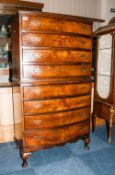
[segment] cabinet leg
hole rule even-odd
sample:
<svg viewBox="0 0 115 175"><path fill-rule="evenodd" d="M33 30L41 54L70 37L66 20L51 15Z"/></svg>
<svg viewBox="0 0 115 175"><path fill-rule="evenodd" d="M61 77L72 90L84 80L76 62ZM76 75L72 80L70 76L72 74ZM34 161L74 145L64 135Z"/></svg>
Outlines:
<svg viewBox="0 0 115 175"><path fill-rule="evenodd" d="M109 136L109 124L108 120L106 120L106 124L107 132L108 138Z"/></svg>
<svg viewBox="0 0 115 175"><path fill-rule="evenodd" d="M108 142L111 143L112 141L112 127L110 127L109 130L109 135Z"/></svg>
<svg viewBox="0 0 115 175"><path fill-rule="evenodd" d="M96 124L96 114L95 116L92 112L92 132L95 132Z"/></svg>
<svg viewBox="0 0 115 175"><path fill-rule="evenodd" d="M108 142L111 143L112 141L112 117L109 122L108 135Z"/></svg>
<svg viewBox="0 0 115 175"><path fill-rule="evenodd" d="M112 130L113 120L112 120L114 116L114 108L115 107L111 106L110 111L109 121L109 125L108 138L108 142L111 143L112 141Z"/></svg>
<svg viewBox="0 0 115 175"><path fill-rule="evenodd" d="M24 154L22 143L20 146L20 156L22 160L23 161L21 165L22 165L22 167L26 168L28 165L27 158L29 158L31 154L31 152L25 153Z"/></svg>
<svg viewBox="0 0 115 175"><path fill-rule="evenodd" d="M89 146L88 146L90 142L90 138L88 137L89 138L85 138L84 141L84 148L85 150L89 150Z"/></svg>
<svg viewBox="0 0 115 175"><path fill-rule="evenodd" d="M26 168L28 165L27 158L24 158L22 163L22 167Z"/></svg>

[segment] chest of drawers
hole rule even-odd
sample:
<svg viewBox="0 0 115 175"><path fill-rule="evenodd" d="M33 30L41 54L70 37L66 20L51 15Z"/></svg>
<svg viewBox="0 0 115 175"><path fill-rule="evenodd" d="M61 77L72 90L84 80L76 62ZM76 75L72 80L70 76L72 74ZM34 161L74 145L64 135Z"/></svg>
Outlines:
<svg viewBox="0 0 115 175"><path fill-rule="evenodd" d="M12 26L12 46L13 86L20 86L21 96L20 94L22 114L22 140L18 142L20 146L21 156L23 160L23 166L27 166L27 158L33 151L54 146L63 144L81 139L83 139L87 150L90 140L89 136L90 130L90 108L91 86L91 74L92 40L92 24L93 20L86 18L46 13L28 12L19 12L17 16L13 19ZM17 136L15 132L15 140L19 140Z"/></svg>

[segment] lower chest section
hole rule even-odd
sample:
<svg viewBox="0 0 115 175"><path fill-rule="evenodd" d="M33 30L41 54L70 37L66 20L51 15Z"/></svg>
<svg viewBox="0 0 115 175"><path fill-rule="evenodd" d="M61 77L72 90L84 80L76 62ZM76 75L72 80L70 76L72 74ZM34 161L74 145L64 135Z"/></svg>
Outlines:
<svg viewBox="0 0 115 175"><path fill-rule="evenodd" d="M83 136L89 134L90 122L89 124L90 112L90 83L77 83L73 83L57 84L34 85L22 86L22 90L23 120L24 132L23 137L25 148L25 150L42 148L46 148L55 145L68 142Z"/></svg>

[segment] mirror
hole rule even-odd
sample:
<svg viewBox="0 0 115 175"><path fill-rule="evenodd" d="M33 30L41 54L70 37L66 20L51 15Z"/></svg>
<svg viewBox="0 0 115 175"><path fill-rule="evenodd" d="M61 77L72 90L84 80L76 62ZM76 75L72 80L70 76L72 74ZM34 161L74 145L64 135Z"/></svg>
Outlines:
<svg viewBox="0 0 115 175"><path fill-rule="evenodd" d="M111 85L111 79L112 67L111 69L112 61L112 36L111 34L108 34L104 35L100 36L100 37L98 41L98 52L97 69L97 92L100 97L105 99L109 97Z"/></svg>

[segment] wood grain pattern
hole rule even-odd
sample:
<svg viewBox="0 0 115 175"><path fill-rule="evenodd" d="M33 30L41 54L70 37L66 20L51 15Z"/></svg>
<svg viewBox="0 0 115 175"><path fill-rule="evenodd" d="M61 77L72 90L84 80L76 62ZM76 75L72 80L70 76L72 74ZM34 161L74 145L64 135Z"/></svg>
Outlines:
<svg viewBox="0 0 115 175"><path fill-rule="evenodd" d="M14 15L15 14L20 10L22 11L23 10L34 10L32 11L36 10L41 11L44 5L45 4L40 3L30 2L18 0L1 0L0 3L0 14Z"/></svg>
<svg viewBox="0 0 115 175"><path fill-rule="evenodd" d="M95 115L99 117L100 118L104 119L108 119L108 118L110 115L110 110L111 106L106 104L107 103L100 102L102 101L95 100L95 104L94 111L93 111ZM115 112L114 110L114 114L115 116Z"/></svg>
<svg viewBox="0 0 115 175"><path fill-rule="evenodd" d="M30 149L34 150L35 149L47 147L53 145L60 143L68 142L72 140L81 136L83 136L89 133L89 120L82 122L78 124L71 125L60 128L52 129L41 131L29 132L24 134L25 144L25 148L26 146L28 148L24 150L27 151Z"/></svg>
<svg viewBox="0 0 115 175"><path fill-rule="evenodd" d="M80 84L72 83L74 84L69 83L67 84L55 84L49 85L33 86L26 86L22 87L24 88L23 90L24 94L22 95L24 95L24 99L28 100L29 98L29 100L33 99L36 100L34 99L47 98L57 97L72 96L86 94L90 93L91 87L90 83L84 83Z"/></svg>
<svg viewBox="0 0 115 175"><path fill-rule="evenodd" d="M32 33L27 32L29 33L24 32L23 34L22 32L22 44L23 46L34 47L63 47L74 48L78 48L91 49L91 40L90 38L86 38L78 36L74 37L76 36L59 35L53 34L42 34L34 33L30 32Z"/></svg>
<svg viewBox="0 0 115 175"><path fill-rule="evenodd" d="M13 40L13 66L14 64L13 84L19 83L21 88L21 94L20 96L21 100L22 116L23 136L21 149L21 156L23 160L23 165L27 166L27 159L30 151L46 148L60 144L64 144L67 142L83 138L85 148L88 148L90 127L90 113L89 115L91 100L90 90L91 76L92 38L91 34L92 30L92 20L86 18L54 14L49 13L25 12L20 12L15 18L15 21L12 34L14 35ZM18 29L14 26L17 25ZM20 72L16 71L20 69Z"/></svg>
<svg viewBox="0 0 115 175"><path fill-rule="evenodd" d="M54 99L42 100L28 101L24 101L24 111L25 115L34 115L48 113L52 112L56 112L65 110L69 110L82 107L89 106L90 106L90 95L85 96L75 97Z"/></svg>
<svg viewBox="0 0 115 175"><path fill-rule="evenodd" d="M81 122L89 119L90 113L90 108L82 108L84 109L79 109L70 111L62 112L54 114L39 115L35 116L25 116L25 130L30 130L41 129L50 128L54 128L58 126L62 126L75 123Z"/></svg>
<svg viewBox="0 0 115 175"><path fill-rule="evenodd" d="M91 57L91 52L82 51L68 50L64 49L66 50L38 50L32 49L34 50L29 49L31 50L24 49L23 52L23 62L26 63L34 63L51 64L61 64L66 63L66 64L79 62L82 63L82 62L86 63L90 63L92 58Z"/></svg>
<svg viewBox="0 0 115 175"><path fill-rule="evenodd" d="M26 16L26 14L22 16L22 20L20 21L22 21L21 26L22 24L22 30L25 30L30 31L28 30L35 31L42 31L46 32L44 31L55 32L61 32L78 33L87 35L91 35L91 25L73 21L69 21L60 19L59 21L59 19L44 17L38 17L38 15L34 14L27 14Z"/></svg>
<svg viewBox="0 0 115 175"><path fill-rule="evenodd" d="M80 65L53 65L55 66L47 65L24 65L23 68L23 77L26 78L31 78L36 79L41 78L45 79L43 78L53 78L56 77L54 78L62 77L60 78L66 77L64 78L68 77L83 76L90 76L91 74L91 68L90 70L91 65L89 64L86 65L84 64Z"/></svg>

